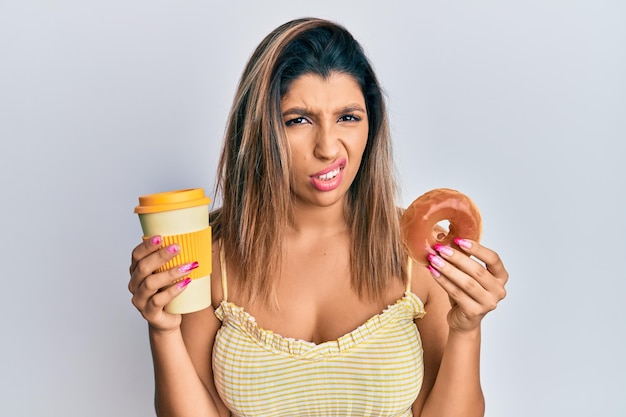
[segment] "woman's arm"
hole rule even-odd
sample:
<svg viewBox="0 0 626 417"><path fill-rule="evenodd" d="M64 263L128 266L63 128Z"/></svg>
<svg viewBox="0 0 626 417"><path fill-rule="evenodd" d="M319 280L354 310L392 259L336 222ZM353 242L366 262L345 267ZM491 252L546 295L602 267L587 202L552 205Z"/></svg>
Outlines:
<svg viewBox="0 0 626 417"><path fill-rule="evenodd" d="M204 355L208 357L209 369L202 369L196 366L204 363L205 359L200 359L198 353L198 346L212 345L212 340L208 342L206 335L211 334L211 340L217 329L216 325L198 326L202 322L206 323L208 319L198 317L193 319L186 317L194 315L198 316L213 314L213 309L209 308L201 312L184 315L182 327L172 331L164 332L150 328L150 339L153 358L155 378L155 406L158 417L182 416L216 417L229 414L220 414L216 402L217 396L214 397L210 391L214 388L210 372L210 362L211 350L204 351ZM190 335L206 333L199 338Z"/></svg>
<svg viewBox="0 0 626 417"><path fill-rule="evenodd" d="M221 417L229 417L230 413L221 400L217 392L213 378L212 363L212 356L213 346L217 332L222 325L215 315L213 307L195 313L183 315L181 327L181 332L185 346L197 375L201 381ZM221 274L220 249L219 242L214 241L212 247L212 272L211 276L213 305L217 306L223 298L221 283Z"/></svg>
<svg viewBox="0 0 626 417"><path fill-rule="evenodd" d="M424 348L424 380L421 392L413 406L413 415L421 417L457 416L470 417L484 415L484 401L480 381L480 346L481 340L480 323L485 314L495 308L497 304L505 295L504 288L508 275L496 253L473 242L469 242L472 246L463 253L456 249L439 249L439 259L433 259L431 273L425 268L416 268L412 281L412 290L424 300L427 314L416 322L419 328ZM466 255L470 254L486 262L486 267ZM433 266L436 262L442 266Z"/></svg>
<svg viewBox="0 0 626 417"><path fill-rule="evenodd" d="M155 405L158 416L195 416L218 417L223 407L214 392L210 366L211 346L220 324L211 308L184 316L165 312L164 306L186 288L185 283L172 285L187 274L188 268L173 268L168 271L153 273L162 265L179 254L176 244L161 249L161 240L158 236L147 240L133 250L130 271L131 277L128 288L133 295L132 302L148 322L155 377ZM199 348L209 348L203 352L208 359L200 359ZM208 360L208 367L201 368L206 363L202 361Z"/></svg>

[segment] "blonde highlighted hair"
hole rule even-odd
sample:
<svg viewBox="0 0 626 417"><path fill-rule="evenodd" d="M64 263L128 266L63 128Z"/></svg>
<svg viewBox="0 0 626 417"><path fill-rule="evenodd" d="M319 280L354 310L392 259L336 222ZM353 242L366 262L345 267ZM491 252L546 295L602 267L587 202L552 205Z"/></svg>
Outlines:
<svg viewBox="0 0 626 417"><path fill-rule="evenodd" d="M304 74L315 74L325 78L334 72L349 74L358 82L365 98L369 124L368 140L357 176L349 189L345 212L351 235L351 259L352 285L360 296L380 300L391 278L399 278L406 282L406 253L401 240L388 121L383 94L372 68L360 45L344 27L326 20L305 17L285 23L266 36L253 53L241 77L229 117L218 168L217 194L222 196L222 207L211 214L211 222L215 236L224 246L227 264L237 267L239 278L235 287L244 300L274 303L274 286L280 273L282 244L292 211L292 197L290 189L290 153L281 115L280 100L295 79Z"/></svg>

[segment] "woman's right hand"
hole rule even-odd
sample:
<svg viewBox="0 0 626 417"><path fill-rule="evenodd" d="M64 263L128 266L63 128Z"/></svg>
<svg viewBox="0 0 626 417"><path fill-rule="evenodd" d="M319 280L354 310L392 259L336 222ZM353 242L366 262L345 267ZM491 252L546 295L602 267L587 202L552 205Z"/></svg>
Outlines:
<svg viewBox="0 0 626 417"><path fill-rule="evenodd" d="M164 309L165 305L182 292L191 280L185 276L198 264L185 264L159 273L154 272L171 259L178 255L180 248L175 244L162 248L162 238L158 236L153 236L133 248L130 269L130 280L128 286L129 291L133 294L132 302L153 329L161 331L169 331L177 329L181 322L181 315L168 313Z"/></svg>

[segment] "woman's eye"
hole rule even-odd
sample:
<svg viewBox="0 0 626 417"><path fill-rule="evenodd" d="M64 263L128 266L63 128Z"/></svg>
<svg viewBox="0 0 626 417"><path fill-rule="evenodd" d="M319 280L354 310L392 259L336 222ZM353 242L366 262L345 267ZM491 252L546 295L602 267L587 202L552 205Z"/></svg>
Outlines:
<svg viewBox="0 0 626 417"><path fill-rule="evenodd" d="M342 115L339 119L339 121L360 121L361 119L361 118L355 115L351 114L345 114L347 115Z"/></svg>
<svg viewBox="0 0 626 417"><path fill-rule="evenodd" d="M307 123L307 121L305 117L298 117L296 118L285 121L285 125L288 126L299 124L303 124Z"/></svg>

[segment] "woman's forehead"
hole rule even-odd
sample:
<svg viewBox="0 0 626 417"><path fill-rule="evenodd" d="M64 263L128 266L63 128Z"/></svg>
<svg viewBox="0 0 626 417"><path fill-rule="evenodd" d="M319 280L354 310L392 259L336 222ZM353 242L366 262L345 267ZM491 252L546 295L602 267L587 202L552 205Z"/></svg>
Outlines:
<svg viewBox="0 0 626 417"><path fill-rule="evenodd" d="M341 106L352 105L356 105L365 106L365 100L360 86L354 77L349 74L335 72L326 77L315 74L305 74L295 79L291 84L281 100L281 106L297 105L305 107L315 107L321 105L327 106L332 104Z"/></svg>

